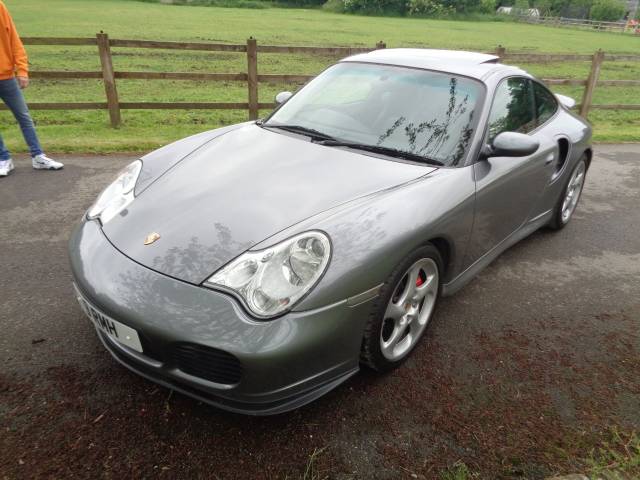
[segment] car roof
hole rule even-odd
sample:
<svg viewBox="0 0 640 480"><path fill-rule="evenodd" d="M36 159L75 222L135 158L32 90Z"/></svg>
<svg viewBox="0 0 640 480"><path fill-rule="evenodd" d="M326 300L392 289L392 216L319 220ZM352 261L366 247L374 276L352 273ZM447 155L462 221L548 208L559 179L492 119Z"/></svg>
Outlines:
<svg viewBox="0 0 640 480"><path fill-rule="evenodd" d="M361 62L401 66L447 72L475 78L482 80L497 71L506 70L519 75L529 75L517 68L497 63L499 59L497 55L465 51L430 49L398 48L396 49L382 49L347 57L341 62Z"/></svg>

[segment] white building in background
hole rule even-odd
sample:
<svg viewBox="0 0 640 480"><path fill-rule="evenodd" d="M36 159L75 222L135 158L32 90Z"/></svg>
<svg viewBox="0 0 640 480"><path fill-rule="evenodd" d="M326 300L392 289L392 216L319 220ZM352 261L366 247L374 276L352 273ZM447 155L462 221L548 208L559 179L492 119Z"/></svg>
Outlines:
<svg viewBox="0 0 640 480"><path fill-rule="evenodd" d="M536 8L530 8L521 12L523 13L517 12L523 15L527 15L533 17L539 17L541 12ZM515 14L514 8L510 6L508 7L502 6L497 9L497 13L502 14ZM632 0L637 2L640 0Z"/></svg>

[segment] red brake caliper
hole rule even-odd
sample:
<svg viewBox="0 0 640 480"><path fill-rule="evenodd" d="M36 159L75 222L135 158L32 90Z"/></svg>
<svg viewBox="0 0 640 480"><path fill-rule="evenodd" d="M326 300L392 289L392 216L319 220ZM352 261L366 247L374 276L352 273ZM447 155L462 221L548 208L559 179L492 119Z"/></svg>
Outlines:
<svg viewBox="0 0 640 480"><path fill-rule="evenodd" d="M421 286L424 282L420 275L417 278L416 282L416 286Z"/></svg>

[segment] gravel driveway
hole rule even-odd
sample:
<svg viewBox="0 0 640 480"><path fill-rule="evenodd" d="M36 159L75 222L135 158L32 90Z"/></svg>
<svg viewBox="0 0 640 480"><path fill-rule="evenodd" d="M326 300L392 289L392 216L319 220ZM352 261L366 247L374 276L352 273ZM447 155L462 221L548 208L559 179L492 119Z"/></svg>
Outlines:
<svg viewBox="0 0 640 480"><path fill-rule="evenodd" d="M292 413L266 418L251 418L222 412L157 386L124 370L102 347L73 297L65 244L73 223L79 219L99 190L131 157L61 157L67 167L61 172L34 172L24 158L16 162L16 172L0 182L0 478L129 478L133 477L200 478L302 478L308 468L307 478L438 478L446 468L461 462L484 478L536 478L578 470L592 447L607 439L613 428L627 432L640 430L640 145L600 145L588 176L584 196L571 224L560 233L538 232L508 251L456 296L442 300L430 330L407 364L391 375L379 376L365 371L319 401Z"/></svg>

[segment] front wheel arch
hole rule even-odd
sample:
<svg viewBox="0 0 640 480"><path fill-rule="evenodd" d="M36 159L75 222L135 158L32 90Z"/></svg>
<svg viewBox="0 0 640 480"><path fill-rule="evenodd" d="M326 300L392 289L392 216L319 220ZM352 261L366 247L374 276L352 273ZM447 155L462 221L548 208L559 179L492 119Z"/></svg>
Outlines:
<svg viewBox="0 0 640 480"><path fill-rule="evenodd" d="M451 270L451 266L453 261L454 249L453 245L450 241L443 237L436 237L430 239L425 245L433 245L439 252L441 256L442 260L442 268L441 277L443 281L448 279L448 274Z"/></svg>
<svg viewBox="0 0 640 480"><path fill-rule="evenodd" d="M430 242L415 249L405 256L394 268L380 288L379 294L372 303L370 313L364 328L361 347L360 360L361 364L380 372L390 371L401 365L409 356L421 339L428 328L441 293L443 281L444 264L439 250ZM385 323L388 305L401 282L411 267L418 260L427 258L433 260L437 266L438 280L437 288L430 313L427 319L427 326L421 328L419 336L403 356L393 361L385 358L380 346L380 336Z"/></svg>

